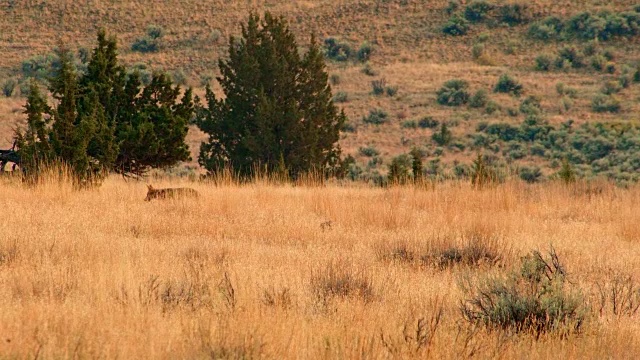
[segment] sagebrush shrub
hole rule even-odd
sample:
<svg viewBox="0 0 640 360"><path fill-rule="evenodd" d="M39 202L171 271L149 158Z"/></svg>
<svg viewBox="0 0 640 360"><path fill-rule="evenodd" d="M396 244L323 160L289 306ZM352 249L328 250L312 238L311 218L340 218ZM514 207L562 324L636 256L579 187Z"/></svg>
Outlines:
<svg viewBox="0 0 640 360"><path fill-rule="evenodd" d="M371 44L367 42L364 42L360 47L357 52L356 55L359 61L363 62L367 62L370 58L373 51L373 48Z"/></svg>
<svg viewBox="0 0 640 360"><path fill-rule="evenodd" d="M503 74L499 79L495 87L494 88L494 92L501 93L508 93L512 94L516 96L520 96L523 91L523 87L518 81L514 79L508 74Z"/></svg>
<svg viewBox="0 0 640 360"><path fill-rule="evenodd" d="M547 54L540 54L542 55L538 55L535 59L535 65L536 63L535 69L539 71L548 71L552 68L553 60L551 56Z"/></svg>
<svg viewBox="0 0 640 360"><path fill-rule="evenodd" d="M482 89L479 89L469 100L469 107L474 108L482 108L486 106L489 100L488 94L486 90Z"/></svg>
<svg viewBox="0 0 640 360"><path fill-rule="evenodd" d="M369 124L380 125L386 123L388 120L388 113L385 111L381 109L374 109L369 112L368 116L367 116L363 118L363 122Z"/></svg>
<svg viewBox="0 0 640 360"><path fill-rule="evenodd" d="M13 94L16 87L18 83L15 79L11 78L10 78L6 80L5 80L2 85L2 92L5 97L11 97Z"/></svg>
<svg viewBox="0 0 640 360"><path fill-rule="evenodd" d="M459 106L467 103L469 99L468 86L468 82L464 80L457 79L453 79L446 82L437 92L437 102L442 105L449 106Z"/></svg>
<svg viewBox="0 0 640 360"><path fill-rule="evenodd" d="M418 121L418 126L423 129L427 128L431 129L435 128L439 125L439 121L434 119L430 116L427 116Z"/></svg>
<svg viewBox="0 0 640 360"><path fill-rule="evenodd" d="M615 113L620 112L621 108L621 105L619 100L613 96L609 95L601 94L597 94L593 99L591 105L593 112L604 113L604 112Z"/></svg>
<svg viewBox="0 0 640 360"><path fill-rule="evenodd" d="M555 16L550 16L542 20L531 25L528 32L528 36L535 39L546 41L558 39L564 28L563 20Z"/></svg>
<svg viewBox="0 0 640 360"><path fill-rule="evenodd" d="M572 333L581 331L586 319L586 306L580 292L570 289L566 272L553 248L546 259L539 251L534 251L522 258L519 271L515 270L504 276L488 277L480 281L467 278L461 281L461 287L467 298L460 306L464 319L471 323L509 331L530 333L536 336L546 332Z"/></svg>
<svg viewBox="0 0 640 360"><path fill-rule="evenodd" d="M443 26L442 30L444 34L455 36L461 36L467 33L469 29L469 25L467 20L460 16L455 15L449 19L447 23Z"/></svg>
<svg viewBox="0 0 640 360"><path fill-rule="evenodd" d="M499 15L500 21L509 25L512 26L520 25L528 22L530 18L528 12L528 6L524 3L513 3L504 5L499 8Z"/></svg>
<svg viewBox="0 0 640 360"><path fill-rule="evenodd" d="M493 8L493 5L484 0L476 0L467 5L464 12L465 19L469 21L474 23L476 22L480 22L484 20L488 17L489 13Z"/></svg>

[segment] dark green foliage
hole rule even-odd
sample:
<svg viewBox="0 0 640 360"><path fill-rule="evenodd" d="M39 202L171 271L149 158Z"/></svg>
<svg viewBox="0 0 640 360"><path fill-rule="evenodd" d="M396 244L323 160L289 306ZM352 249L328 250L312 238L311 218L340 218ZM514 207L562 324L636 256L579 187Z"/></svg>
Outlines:
<svg viewBox="0 0 640 360"><path fill-rule="evenodd" d="M534 167L521 167L518 174L521 179L529 183L535 183L539 181L542 175L541 169L536 166L532 166Z"/></svg>
<svg viewBox="0 0 640 360"><path fill-rule="evenodd" d="M439 125L439 121L432 118L433 117L428 116L423 118L418 122L418 127L425 129L427 128L431 129L435 128Z"/></svg>
<svg viewBox="0 0 640 360"><path fill-rule="evenodd" d="M567 62L572 68L581 68L585 66L584 60L583 56L577 48L573 46L565 46L559 50L557 59L556 60L556 67L563 68Z"/></svg>
<svg viewBox="0 0 640 360"><path fill-rule="evenodd" d="M612 95L617 93L621 91L622 89L620 82L616 81L606 81L603 85L601 89L601 92L606 95Z"/></svg>
<svg viewBox="0 0 640 360"><path fill-rule="evenodd" d="M409 129L416 129L418 126L418 122L414 120L408 120L406 121L405 121L401 124L402 128Z"/></svg>
<svg viewBox="0 0 640 360"><path fill-rule="evenodd" d="M387 81L383 78L378 80L374 80L371 82L372 88L372 93L375 95L383 95L385 91L386 82Z"/></svg>
<svg viewBox="0 0 640 360"><path fill-rule="evenodd" d="M393 158L391 162L388 166L388 176L387 176L389 183L396 184L404 184L408 183L411 178L411 174L412 164L413 157L407 154L403 154Z"/></svg>
<svg viewBox="0 0 640 360"><path fill-rule="evenodd" d="M479 89L469 100L469 107L474 108L482 108L486 106L489 100L487 91L483 89Z"/></svg>
<svg viewBox="0 0 640 360"><path fill-rule="evenodd" d="M198 162L209 171L214 173L229 168L242 177L253 176L256 169L266 169L269 173L274 172L283 164L292 179L310 171L331 172L338 166L340 151L338 144L339 132L347 117L334 106L322 53L312 37L307 53L301 56L294 36L283 18L273 16L267 12L262 20L255 14L250 15L248 23L242 27L242 37L237 41L230 39L228 59L218 61L221 74L218 80L225 95L224 99L218 99L210 88L206 90L206 106L198 110L197 123L201 130L209 135L209 141L202 144Z"/></svg>
<svg viewBox="0 0 640 360"><path fill-rule="evenodd" d="M468 21L464 18L458 15L453 15L448 21L442 28L443 33L453 36L461 36L466 34L469 30L469 26Z"/></svg>
<svg viewBox="0 0 640 360"><path fill-rule="evenodd" d="M146 36L136 39L130 48L134 51L145 53L151 52L155 52L159 51L162 45L162 38L164 35L164 30L160 27L155 25L151 25L147 28L147 32Z"/></svg>
<svg viewBox="0 0 640 360"><path fill-rule="evenodd" d="M440 130L436 132L432 135L432 140L438 144L439 146L443 146L447 145L451 142L452 138L452 134L445 123L441 123Z"/></svg>
<svg viewBox="0 0 640 360"><path fill-rule="evenodd" d="M528 12L528 6L524 3L515 3L503 5L499 7L499 18L501 22L509 25L514 26L523 24L527 23L530 19Z"/></svg>
<svg viewBox="0 0 640 360"><path fill-rule="evenodd" d="M520 133L519 128L510 124L506 123L496 123L486 126L485 132L488 134L497 136L500 139L504 141L511 141L517 139Z"/></svg>
<svg viewBox="0 0 640 360"><path fill-rule="evenodd" d="M535 65L536 70L541 71L548 71L550 70L552 66L553 60L550 55L544 54L540 54L542 55L538 55L535 59L536 67Z"/></svg>
<svg viewBox="0 0 640 360"><path fill-rule="evenodd" d="M39 80L48 80L60 66L60 61L56 53L50 53L48 54L35 56L22 62L21 67L22 75L26 78L35 78Z"/></svg>
<svg viewBox="0 0 640 360"><path fill-rule="evenodd" d="M621 110L621 106L619 100L612 96L601 94L594 96L591 106L594 112L602 113L606 112L615 113L619 112Z"/></svg>
<svg viewBox="0 0 640 360"><path fill-rule="evenodd" d="M533 115L541 113L542 111L540 100L537 96L527 96L521 103L519 109L521 113L528 115Z"/></svg>
<svg viewBox="0 0 640 360"><path fill-rule="evenodd" d="M633 81L637 83L640 82L640 67L638 67L635 72L633 76Z"/></svg>
<svg viewBox="0 0 640 360"><path fill-rule="evenodd" d="M529 332L536 336L549 332L559 332L563 334L579 332L584 324L586 311L581 295L577 292L568 290L567 273L553 249L548 258L544 258L537 250L522 258L520 271L513 271L506 276L489 278L480 282L468 280L461 284L467 299L461 304L461 310L465 319L472 323L515 332Z"/></svg>
<svg viewBox="0 0 640 360"><path fill-rule="evenodd" d="M336 103L343 103L348 102L348 95L347 93L343 91L339 91L334 95L333 100Z"/></svg>
<svg viewBox="0 0 640 360"><path fill-rule="evenodd" d="M360 47L357 52L356 54L357 58L360 62L367 62L370 58L373 51L373 48L371 44L367 42L364 42Z"/></svg>
<svg viewBox="0 0 640 360"><path fill-rule="evenodd" d="M566 24L567 32L571 35L580 39L589 40L608 40L617 37L632 37L640 34L640 14L633 12L614 13L607 11L603 11L597 14L593 14L589 12L583 12L572 17Z"/></svg>
<svg viewBox="0 0 640 360"><path fill-rule="evenodd" d="M378 150L374 147L373 146L370 146L366 147L360 147L359 149L359 153L364 156L369 157L373 157L379 155L379 154Z"/></svg>
<svg viewBox="0 0 640 360"><path fill-rule="evenodd" d="M142 89L136 73L129 75L117 59L117 47L115 38L108 38L103 30L98 32L98 45L91 53L83 73L77 74L71 53L62 48L58 50L59 67L50 81L50 91L57 104L46 112L51 114L52 126L44 128L39 119L29 122L26 132L17 134L25 139L25 152L33 155L31 160L27 155L23 160L24 164L37 168L26 170L37 177L38 164L44 156L33 150L33 136L27 136L36 127L43 133L37 136L39 142L49 142L50 152L46 157L48 162L65 163L72 171L78 184L85 185L100 181L110 170L126 174L140 174L152 167L166 167L188 159L190 154L184 141L187 131L187 123L191 117L193 107L190 90L185 92L181 103L175 104L181 92L180 88L173 88L170 80L164 74L156 74L148 87ZM38 103L38 94L30 100Z"/></svg>
<svg viewBox="0 0 640 360"><path fill-rule="evenodd" d="M484 20L488 17L489 13L493 8L493 5L484 0L475 0L466 6L464 13L465 19L473 23L480 22Z"/></svg>
<svg viewBox="0 0 640 360"><path fill-rule="evenodd" d="M387 96L392 97L396 95L397 95L398 89L398 87L396 86L387 86L385 89Z"/></svg>
<svg viewBox="0 0 640 360"><path fill-rule="evenodd" d="M423 165L422 161L423 155L421 151L417 148L413 148L410 153L412 160L412 170L413 178L415 183L419 183L422 179L423 173Z"/></svg>
<svg viewBox="0 0 640 360"><path fill-rule="evenodd" d="M569 161L569 159L565 158L566 159L562 159L562 167L558 173L558 178L564 182L565 184L569 184L575 182L576 180L576 174L574 169L573 171L573 167Z"/></svg>
<svg viewBox="0 0 640 360"><path fill-rule="evenodd" d="M564 28L563 20L555 16L550 16L531 25L528 32L529 37L540 40L547 41L551 40L555 40L559 38Z"/></svg>
<svg viewBox="0 0 640 360"><path fill-rule="evenodd" d="M464 80L457 79L453 79L446 82L437 92L437 100L439 104L449 106L459 106L467 103L469 99L468 86L468 82Z"/></svg>
<svg viewBox="0 0 640 360"><path fill-rule="evenodd" d="M349 45L334 38L330 37L324 40L325 56L330 59L336 61L342 62L347 61L353 56L353 51Z"/></svg>
<svg viewBox="0 0 640 360"><path fill-rule="evenodd" d="M523 91L523 86L516 80L507 74L503 74L499 79L495 87L494 88L494 92L501 93L508 93L512 94L516 96L520 96Z"/></svg>
<svg viewBox="0 0 640 360"><path fill-rule="evenodd" d="M51 109L48 105L44 96L35 82L31 82L30 89L25 108L25 113L27 116L27 123L25 131L19 130L16 131L16 145L18 149L18 154L21 160L21 165L25 178L29 182L34 182L38 180L38 175L42 169L51 163L54 159L54 154L49 139L49 130L47 127L49 121L45 119L43 115L51 113Z"/></svg>
<svg viewBox="0 0 640 360"><path fill-rule="evenodd" d="M480 154L478 154L472 165L471 174L471 181L472 185L478 188L481 188L487 185L496 181L496 176L494 170L490 169L484 157Z"/></svg>
<svg viewBox="0 0 640 360"><path fill-rule="evenodd" d="M385 111L381 109L372 109L374 110L370 110L369 115L363 118L363 122L368 124L379 125L386 123L388 120L388 113Z"/></svg>
<svg viewBox="0 0 640 360"><path fill-rule="evenodd" d="M11 78L9 78L4 81L2 85L2 92L5 97L11 97L13 94L16 87L18 83L15 79Z"/></svg>

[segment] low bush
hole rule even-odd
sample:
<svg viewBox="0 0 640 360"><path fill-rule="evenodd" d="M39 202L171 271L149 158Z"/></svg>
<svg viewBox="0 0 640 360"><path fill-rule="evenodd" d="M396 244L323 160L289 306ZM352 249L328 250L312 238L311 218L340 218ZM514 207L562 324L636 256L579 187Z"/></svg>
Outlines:
<svg viewBox="0 0 640 360"><path fill-rule="evenodd" d="M535 59L535 69L539 71L550 71L553 63L553 60L551 56L546 54L540 54L542 55L538 55Z"/></svg>
<svg viewBox="0 0 640 360"><path fill-rule="evenodd" d="M591 105L593 111L599 113L603 113L607 112L612 113L618 113L621 109L621 105L619 100L613 96L601 94L597 94L593 99Z"/></svg>
<svg viewBox="0 0 640 360"><path fill-rule="evenodd" d="M469 28L468 21L464 18L454 14L442 28L443 33L453 36L460 36L464 35L468 32Z"/></svg>
<svg viewBox="0 0 640 360"><path fill-rule="evenodd" d="M363 122L368 124L379 125L386 123L389 119L388 118L388 113L381 109L373 109L375 110L370 110L369 115L363 118Z"/></svg>
<svg viewBox="0 0 640 360"><path fill-rule="evenodd" d="M475 0L466 6L464 13L465 19L473 23L481 22L487 18L491 10L493 9L493 5L484 0Z"/></svg>
<svg viewBox="0 0 640 360"><path fill-rule="evenodd" d="M2 85L2 92L5 97L11 97L13 94L15 89L18 84L18 82L13 78L9 78L4 81Z"/></svg>
<svg viewBox="0 0 640 360"><path fill-rule="evenodd" d="M567 280L567 274L556 253L552 248L547 259L539 251L534 251L522 258L520 270L515 270L505 276L489 277L480 281L467 278L461 281L461 287L467 298L460 306L464 319L473 324L482 325L491 329L500 329L518 333L523 332L538 336L544 333L553 332L568 334L582 331L586 317L586 307L580 292L569 289L570 284Z"/></svg>
<svg viewBox="0 0 640 360"><path fill-rule="evenodd" d="M428 116L423 118L418 122L418 127L425 129L427 128L431 129L435 128L439 125L439 121L432 118L433 117Z"/></svg>
<svg viewBox="0 0 640 360"><path fill-rule="evenodd" d="M583 55L581 53L576 47L572 46L565 46L559 50L558 54L558 58L556 60L556 67L561 68L566 67L567 62L571 68L581 68L585 66Z"/></svg>
<svg viewBox="0 0 640 360"><path fill-rule="evenodd" d="M433 141L440 146L444 146L449 144L451 142L452 138L452 134L445 123L442 123L439 131L433 133L432 138Z"/></svg>
<svg viewBox="0 0 640 360"><path fill-rule="evenodd" d="M464 80L457 79L453 79L446 82L437 92L437 102L442 105L449 106L459 106L467 103L469 99L468 86L468 82Z"/></svg>
<svg viewBox="0 0 640 360"><path fill-rule="evenodd" d="M527 115L533 115L541 113L542 111L540 100L537 96L527 96L521 103L519 109L520 112Z"/></svg>
<svg viewBox="0 0 640 360"><path fill-rule="evenodd" d="M360 147L359 149L359 153L364 156L369 157L373 157L379 155L379 153L377 149L373 146L368 146L366 147Z"/></svg>
<svg viewBox="0 0 640 360"><path fill-rule="evenodd" d="M333 299L349 299L347 298L358 299L368 303L374 300L374 292L372 283L370 279L362 273L351 270L347 264L329 263L324 270L313 273L311 279L311 289L317 301L322 305L326 305Z"/></svg>
<svg viewBox="0 0 640 360"><path fill-rule="evenodd" d="M353 51L350 46L346 43L338 40L332 37L324 39L325 55L326 57L332 60L340 62L348 61L353 55Z"/></svg>
<svg viewBox="0 0 640 360"><path fill-rule="evenodd" d="M487 91L483 89L479 89L469 100L469 106L472 108L482 108L486 106L489 100Z"/></svg>
<svg viewBox="0 0 640 360"><path fill-rule="evenodd" d="M520 96L523 91L523 86L516 80L507 74L503 74L499 79L495 87L494 88L494 92L499 93L508 93L512 94L516 96Z"/></svg>
<svg viewBox="0 0 640 360"><path fill-rule="evenodd" d="M360 62L367 62L370 58L373 51L373 48L371 44L367 42L363 42L365 43L362 43L356 54L357 58Z"/></svg>
<svg viewBox="0 0 640 360"><path fill-rule="evenodd" d="M530 19L528 12L528 6L524 3L513 3L511 4L507 4L499 7L499 18L501 22L509 25L514 26L523 24L527 23Z"/></svg>
<svg viewBox="0 0 640 360"><path fill-rule="evenodd" d="M343 91L338 91L333 97L333 101L337 103L343 103L348 102L348 95L347 93Z"/></svg>
<svg viewBox="0 0 640 360"><path fill-rule="evenodd" d="M532 166L534 167L521 167L519 170L518 174L520 178L528 183L535 183L539 181L542 175L541 169L536 166Z"/></svg>
<svg viewBox="0 0 640 360"><path fill-rule="evenodd" d="M374 80L371 82L372 88L372 93L375 95L383 95L385 91L386 84L386 80L383 78L378 80Z"/></svg>
<svg viewBox="0 0 640 360"><path fill-rule="evenodd" d="M562 32L564 28L563 20L555 16L550 16L531 25L528 32L528 36L534 39L546 41L559 39Z"/></svg>

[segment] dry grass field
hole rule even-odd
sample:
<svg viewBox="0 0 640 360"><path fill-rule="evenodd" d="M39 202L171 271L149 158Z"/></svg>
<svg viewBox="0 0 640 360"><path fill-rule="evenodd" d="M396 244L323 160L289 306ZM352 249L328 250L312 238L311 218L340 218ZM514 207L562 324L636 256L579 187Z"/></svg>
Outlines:
<svg viewBox="0 0 640 360"><path fill-rule="evenodd" d="M630 274L638 292L640 261L640 188L621 189L605 184L563 186L557 182L538 185L511 182L477 191L468 184L451 182L423 188L405 187L375 188L353 185L280 185L263 181L242 185L225 182L216 184L158 180L157 186L191 186L201 193L200 199L145 202L146 185L112 177L99 190L75 191L66 183L53 181L32 189L6 177L0 181L0 206L3 210L0 234L0 358L245 358L299 359L304 358L491 358L634 359L640 351L640 312L614 315L610 301L601 302L598 289L606 289L616 274ZM470 326L462 317L458 306L465 297L458 284L466 277L476 278L505 273L518 266L521 257L535 249L545 252L552 244L568 272L569 286L581 292L587 316L581 332L563 336L553 333L536 336ZM401 249L410 249L417 254L463 245L472 241L497 252L500 262L436 267L413 262Z"/></svg>

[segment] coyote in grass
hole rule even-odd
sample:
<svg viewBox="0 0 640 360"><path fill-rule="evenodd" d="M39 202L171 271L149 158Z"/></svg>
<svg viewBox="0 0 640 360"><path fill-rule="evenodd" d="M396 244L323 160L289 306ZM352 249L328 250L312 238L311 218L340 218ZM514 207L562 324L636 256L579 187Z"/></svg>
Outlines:
<svg viewBox="0 0 640 360"><path fill-rule="evenodd" d="M198 197L199 195L197 191L193 189L189 188L172 188L156 189L151 185L147 185L148 189L147 198L146 196L145 201L150 201L155 198L162 199L171 198L194 197Z"/></svg>

